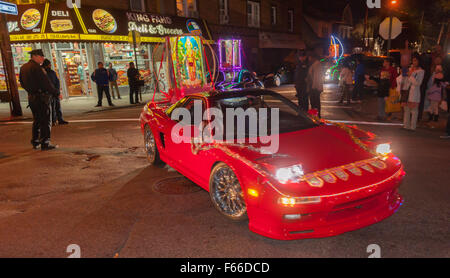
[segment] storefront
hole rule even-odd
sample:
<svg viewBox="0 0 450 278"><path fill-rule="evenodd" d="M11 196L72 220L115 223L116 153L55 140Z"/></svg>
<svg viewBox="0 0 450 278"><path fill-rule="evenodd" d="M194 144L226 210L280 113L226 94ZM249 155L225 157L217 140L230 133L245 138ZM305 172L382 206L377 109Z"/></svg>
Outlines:
<svg viewBox="0 0 450 278"><path fill-rule="evenodd" d="M148 87L155 86L153 70L165 66L160 63L161 58L154 54L157 45L164 42L163 37L192 33L204 36L207 40L211 41L205 24L202 20L188 18L164 16L156 14L134 12L119 10L107 10L86 6L79 9L68 9L65 3L55 4L48 3L37 5L20 5L18 16L8 15L8 29L13 51L16 77L18 78L20 67L30 59L28 52L34 49L41 48L46 56L51 62L61 81L62 92L63 98L86 96L95 96L95 86L90 77L100 61L107 66L111 63L118 74L118 83L121 93L128 92L128 81L126 73L130 62L136 62L141 74ZM140 32L135 50L129 36L130 31ZM19 87L21 99L26 99L26 94L23 89ZM0 86L4 86L2 81L2 72L0 72ZM164 83L164 75L159 80Z"/></svg>

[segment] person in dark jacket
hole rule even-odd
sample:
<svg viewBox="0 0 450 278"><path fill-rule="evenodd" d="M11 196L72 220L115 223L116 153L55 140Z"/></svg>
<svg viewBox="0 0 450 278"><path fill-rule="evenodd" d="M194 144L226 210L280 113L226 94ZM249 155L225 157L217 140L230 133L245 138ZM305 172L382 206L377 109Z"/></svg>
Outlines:
<svg viewBox="0 0 450 278"><path fill-rule="evenodd" d="M28 93L29 106L31 109L33 115L32 136L31 143L34 149L41 147L41 151L50 150L56 148L57 146L50 144L51 130L51 121L50 117L51 109L51 98L56 96L59 92L51 83L45 71L41 66L45 58L41 49L30 51L31 60L20 68L19 80L21 85Z"/></svg>
<svg viewBox="0 0 450 278"><path fill-rule="evenodd" d="M42 66L46 71L49 79L58 92L57 96L52 98L52 124L55 125L57 121L59 125L64 125L69 123L63 119L60 101L60 81L58 77L57 76L56 72L51 69L51 62L47 59L45 59L42 65Z"/></svg>
<svg viewBox="0 0 450 278"><path fill-rule="evenodd" d="M362 63L362 58L358 57L356 60L357 65L354 78L355 84L352 95L352 101L355 102L361 102L363 92L364 88L365 74L365 68L363 64Z"/></svg>
<svg viewBox="0 0 450 278"><path fill-rule="evenodd" d="M386 101L389 96L390 89L395 89L396 87L397 72L392 66L391 59L385 59L383 62L383 66L380 73L380 79L378 88L377 92L378 104L378 113L377 120L384 121L386 120L386 116L385 109Z"/></svg>
<svg viewBox="0 0 450 278"><path fill-rule="evenodd" d="M118 76L117 71L113 68L113 64L111 62L109 65L108 71L110 75L110 85L111 93L114 100L115 98L115 94L114 89L116 89L117 93L118 99L121 99L120 92L117 82Z"/></svg>
<svg viewBox="0 0 450 278"><path fill-rule="evenodd" d="M129 82L130 94L130 104L138 104L139 102L139 95L138 97L139 89L139 85L138 83L140 76L138 69L136 69L135 64L132 62L129 63L129 68L127 72L128 82ZM135 96L134 99L136 101L133 101L133 95Z"/></svg>
<svg viewBox="0 0 450 278"><path fill-rule="evenodd" d="M95 107L102 107L102 105L103 93L104 91L110 107L115 105L112 102L109 90L109 83L111 79L111 77L107 69L105 69L103 64L102 62L98 62L98 67L91 76L91 78L97 85L98 99L98 103Z"/></svg>
<svg viewBox="0 0 450 278"><path fill-rule="evenodd" d="M303 112L308 112L309 108L309 99L307 90L307 86L306 79L308 75L308 61L307 63L308 57L305 51L300 51L298 56L299 60L295 70L295 74L294 81L297 94L296 95L298 99L298 103L300 110L305 111Z"/></svg>

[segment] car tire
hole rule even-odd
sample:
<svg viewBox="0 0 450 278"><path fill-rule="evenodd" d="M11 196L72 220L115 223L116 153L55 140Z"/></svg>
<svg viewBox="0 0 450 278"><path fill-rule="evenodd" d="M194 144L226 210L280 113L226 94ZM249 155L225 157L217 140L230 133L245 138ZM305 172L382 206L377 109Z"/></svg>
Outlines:
<svg viewBox="0 0 450 278"><path fill-rule="evenodd" d="M233 221L239 222L247 219L247 209L243 192L240 184L234 172L227 164L220 162L213 169L210 176L209 191L210 197L215 208L225 217Z"/></svg>
<svg viewBox="0 0 450 278"><path fill-rule="evenodd" d="M148 125L145 125L144 134L144 144L146 155L148 161L151 165L155 165L162 164L162 159L161 161L159 153L153 133Z"/></svg>
<svg viewBox="0 0 450 278"><path fill-rule="evenodd" d="M273 84L276 88L277 87L281 86L281 79L279 75L275 75L273 78Z"/></svg>

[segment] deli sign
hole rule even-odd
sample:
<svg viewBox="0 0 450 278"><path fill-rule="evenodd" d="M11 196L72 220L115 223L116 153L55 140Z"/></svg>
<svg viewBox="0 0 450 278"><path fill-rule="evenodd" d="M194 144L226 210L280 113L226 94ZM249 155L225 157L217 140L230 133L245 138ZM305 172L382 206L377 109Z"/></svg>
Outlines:
<svg viewBox="0 0 450 278"><path fill-rule="evenodd" d="M144 35L157 35L161 36L176 35L181 35L184 33L183 29L177 28L172 26L173 22L172 18L165 16L152 14L131 12L127 12L126 14L128 22L128 31L136 31Z"/></svg>

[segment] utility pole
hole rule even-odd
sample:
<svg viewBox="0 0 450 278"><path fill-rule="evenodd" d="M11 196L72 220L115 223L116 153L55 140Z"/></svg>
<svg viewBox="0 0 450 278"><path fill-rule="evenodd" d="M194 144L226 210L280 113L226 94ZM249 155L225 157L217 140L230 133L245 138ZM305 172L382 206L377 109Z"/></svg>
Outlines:
<svg viewBox="0 0 450 278"><path fill-rule="evenodd" d="M0 48L3 64L4 70L5 68L7 86L10 97L11 116L21 116L23 115L19 97L18 86L16 80L14 68L14 63L12 53L11 44L9 38L9 34L7 26L6 14L0 14Z"/></svg>
<svg viewBox="0 0 450 278"><path fill-rule="evenodd" d="M367 33L368 17L368 7L366 7L365 19L364 24L364 33L363 37L364 43L364 47L366 48L368 47L367 43L368 41L367 37Z"/></svg>
<svg viewBox="0 0 450 278"><path fill-rule="evenodd" d="M387 55L389 58L390 54L392 37L392 27L393 17L392 12L389 17L390 18L389 23L389 35L387 49Z"/></svg>

